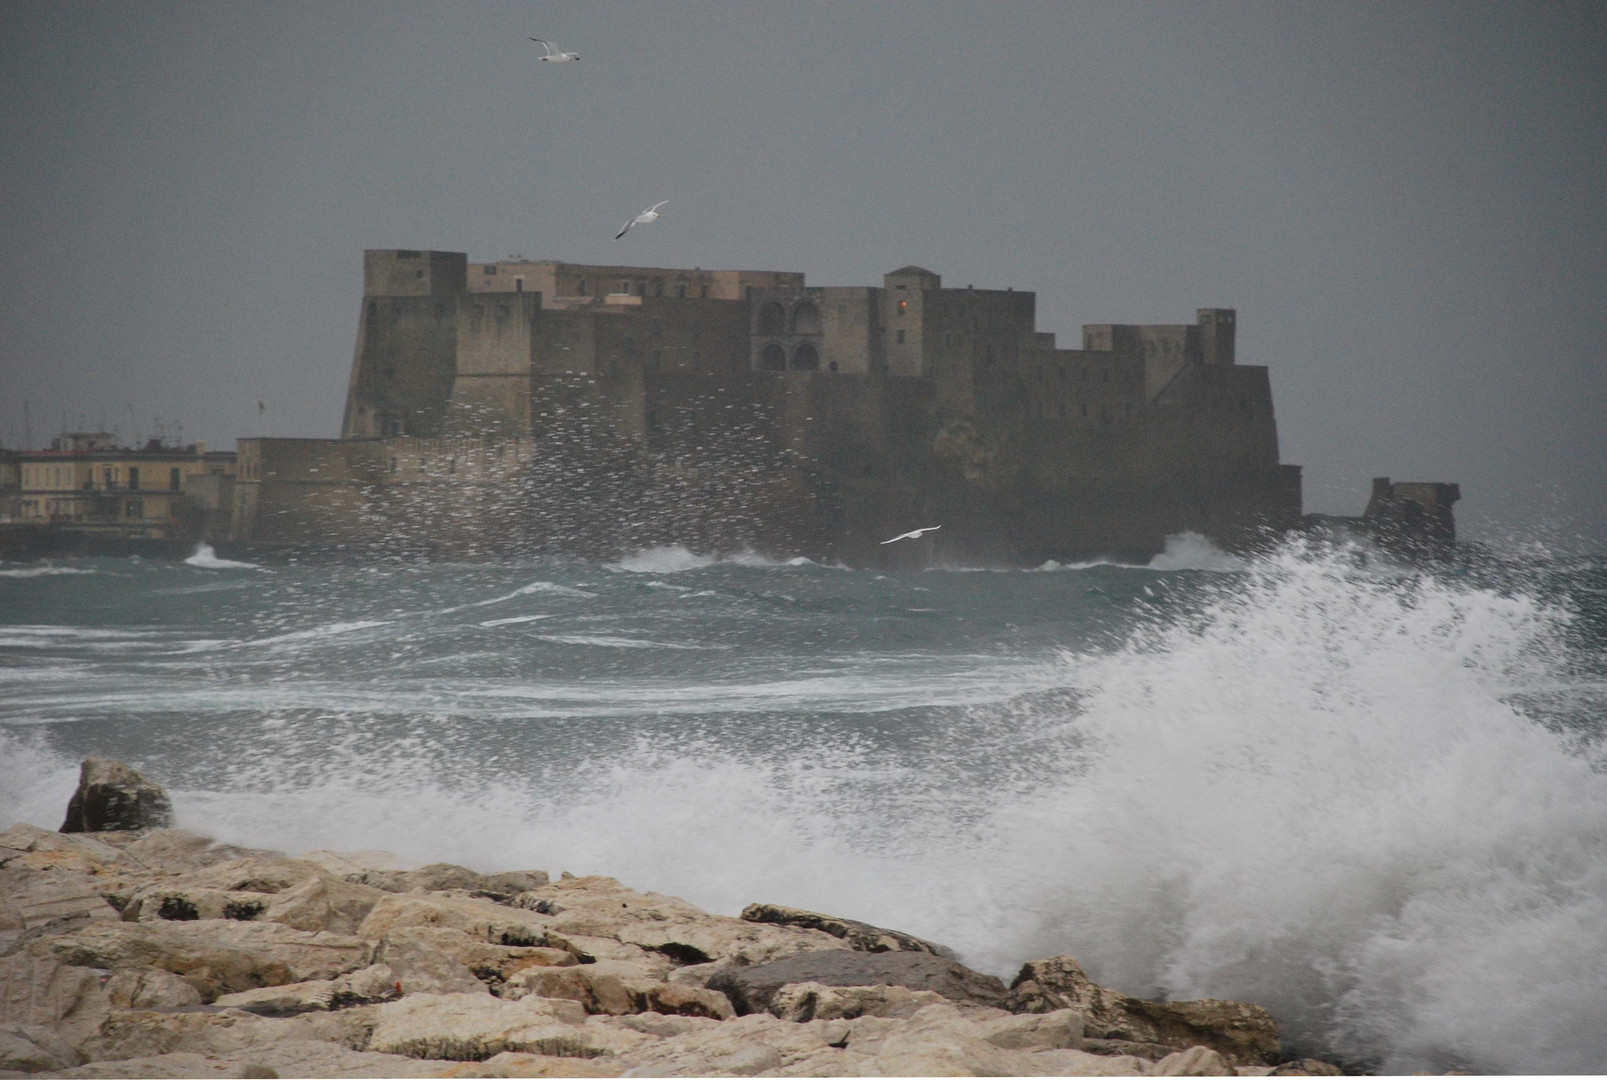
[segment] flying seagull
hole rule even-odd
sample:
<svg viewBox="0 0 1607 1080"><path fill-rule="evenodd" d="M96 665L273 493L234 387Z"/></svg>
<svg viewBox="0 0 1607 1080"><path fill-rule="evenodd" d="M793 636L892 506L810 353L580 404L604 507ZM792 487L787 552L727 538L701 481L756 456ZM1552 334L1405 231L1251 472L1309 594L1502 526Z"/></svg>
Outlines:
<svg viewBox="0 0 1607 1080"><path fill-rule="evenodd" d="M546 54L539 58L542 62L561 62L577 61L581 58L578 53L565 52L556 50L556 43L531 37L530 40L542 44Z"/></svg>
<svg viewBox="0 0 1607 1080"><path fill-rule="evenodd" d="M616 241L621 238L635 225L651 223L659 219L658 209L666 204L668 200L663 200L629 220L614 238Z"/></svg>
<svg viewBox="0 0 1607 1080"><path fill-rule="evenodd" d="M941 528L941 526L932 526L913 530L881 542L883 544L889 544L900 540L918 538L923 534Z"/></svg>

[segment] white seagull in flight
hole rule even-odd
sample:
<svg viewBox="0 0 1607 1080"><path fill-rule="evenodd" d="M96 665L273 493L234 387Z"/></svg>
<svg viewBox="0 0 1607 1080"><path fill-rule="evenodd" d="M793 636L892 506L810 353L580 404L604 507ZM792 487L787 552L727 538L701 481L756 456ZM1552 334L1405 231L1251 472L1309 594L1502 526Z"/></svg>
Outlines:
<svg viewBox="0 0 1607 1080"><path fill-rule="evenodd" d="M614 238L616 241L623 237L632 227L638 224L646 224L658 220L660 216L657 209L667 204L668 200L663 200L629 220Z"/></svg>
<svg viewBox="0 0 1607 1080"><path fill-rule="evenodd" d="M923 534L941 528L941 526L932 526L913 530L881 542L883 545L892 543L900 540L918 538Z"/></svg>
<svg viewBox="0 0 1607 1080"><path fill-rule="evenodd" d="M561 62L577 61L581 58L578 53L558 51L555 48L556 43L531 37L530 40L542 44L547 53L538 59L545 62Z"/></svg>

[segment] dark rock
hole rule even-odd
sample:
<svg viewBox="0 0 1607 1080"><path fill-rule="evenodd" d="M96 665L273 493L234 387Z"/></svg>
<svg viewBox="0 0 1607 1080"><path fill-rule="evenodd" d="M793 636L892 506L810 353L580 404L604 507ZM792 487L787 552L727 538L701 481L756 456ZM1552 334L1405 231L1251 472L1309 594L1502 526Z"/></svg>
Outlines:
<svg viewBox="0 0 1607 1080"><path fill-rule="evenodd" d="M768 1011L775 994L786 984L813 982L828 986L865 986L888 985L935 992L953 1001L997 1007L1006 992L1004 984L996 978L972 970L952 960L923 952L870 953L833 949L804 952L767 963L742 967L731 967L710 977L707 987L725 993L740 1015Z"/></svg>
<svg viewBox="0 0 1607 1080"><path fill-rule="evenodd" d="M64 823L59 831L63 833L126 831L169 828L174 821L171 802L165 790L122 763L108 759L88 758L82 763L79 786L70 801Z"/></svg>
<svg viewBox="0 0 1607 1080"><path fill-rule="evenodd" d="M858 921L777 905L755 903L743 909L741 916L745 921L776 924L819 930L849 942L855 951L878 953L905 951L922 952L949 959L955 958L952 950L899 931L891 930Z"/></svg>
<svg viewBox="0 0 1607 1080"><path fill-rule="evenodd" d="M1027 962L1018 975L1000 1006L1016 1013L1043 1013L1071 1007L1085 1015L1087 1038L1164 1046L1181 1051L1197 1045L1214 1050L1234 1065L1271 1065L1281 1059L1281 1045L1276 1025L1264 1008L1253 1004L1213 999L1161 1002L1135 998L1092 983L1076 961L1067 955ZM1131 1050L1138 1057L1153 1051Z"/></svg>

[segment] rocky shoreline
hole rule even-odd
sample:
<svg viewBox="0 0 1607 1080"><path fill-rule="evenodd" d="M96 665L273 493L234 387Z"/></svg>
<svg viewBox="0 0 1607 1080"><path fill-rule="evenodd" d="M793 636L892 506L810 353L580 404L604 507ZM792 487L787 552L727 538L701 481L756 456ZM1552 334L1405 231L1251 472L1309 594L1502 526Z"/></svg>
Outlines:
<svg viewBox="0 0 1607 1080"><path fill-rule="evenodd" d="M967 968L939 944L851 920L756 902L736 918L709 914L677 898L635 891L608 877L550 877L539 869L485 874L445 863L401 871L380 854L282 853L237 848L172 827L167 793L119 763L90 759L61 832L20 824L0 834L0 1077L347 1077L1065 1075L1069 1076L1340 1075L1332 1064L1285 1058L1272 1018L1257 1005L1219 1000L1144 1001L1093 984L1070 956L1028 961L1011 984Z"/></svg>

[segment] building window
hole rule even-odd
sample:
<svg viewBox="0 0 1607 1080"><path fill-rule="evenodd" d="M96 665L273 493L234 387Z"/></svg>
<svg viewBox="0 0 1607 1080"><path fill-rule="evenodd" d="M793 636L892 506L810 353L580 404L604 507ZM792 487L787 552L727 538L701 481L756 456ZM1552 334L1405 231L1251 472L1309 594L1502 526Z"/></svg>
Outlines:
<svg viewBox="0 0 1607 1080"><path fill-rule="evenodd" d="M522 293L524 290L524 278L519 277L515 279L516 293Z"/></svg>
<svg viewBox="0 0 1607 1080"><path fill-rule="evenodd" d="M623 294L630 295L631 290L629 281L621 281L619 291Z"/></svg>
<svg viewBox="0 0 1607 1080"><path fill-rule="evenodd" d="M897 330L896 341L899 344L905 344L905 329L902 329Z"/></svg>
<svg viewBox="0 0 1607 1080"><path fill-rule="evenodd" d="M129 486L130 490L138 490L140 485L139 467L129 467Z"/></svg>
<svg viewBox="0 0 1607 1080"><path fill-rule="evenodd" d="M760 370L773 371L784 371L786 367L786 354L780 345L772 343L765 346L761 354Z"/></svg>
<svg viewBox="0 0 1607 1080"><path fill-rule="evenodd" d="M799 371L817 371L819 367L819 354L813 345L808 343L802 343L795 351L793 359L793 369Z"/></svg>
<svg viewBox="0 0 1607 1080"><path fill-rule="evenodd" d="M181 491L181 470L177 467L170 468L169 483L169 490L174 492Z"/></svg>
<svg viewBox="0 0 1607 1080"><path fill-rule="evenodd" d="M578 284L578 293L583 296L587 295L587 282L583 279L581 279Z"/></svg>
<svg viewBox="0 0 1607 1080"><path fill-rule="evenodd" d="M425 275L423 270L419 270L415 272L416 279L423 279Z"/></svg>
<svg viewBox="0 0 1607 1080"><path fill-rule="evenodd" d="M677 288L677 294L679 298L685 298L687 294L687 282L679 282Z"/></svg>
<svg viewBox="0 0 1607 1080"><path fill-rule="evenodd" d="M116 471L114 467L108 467L104 469L104 486L109 489L116 485Z"/></svg>
<svg viewBox="0 0 1607 1080"><path fill-rule="evenodd" d="M130 519L143 519L143 509L142 500L136 499L132 499L127 501L126 510L126 516Z"/></svg>
<svg viewBox="0 0 1607 1080"><path fill-rule="evenodd" d="M700 298L708 298L708 286L706 283L701 285L700 290Z"/></svg>
<svg viewBox="0 0 1607 1080"><path fill-rule="evenodd" d="M905 315L908 307L908 301L900 299L897 304L897 314L901 316Z"/></svg>
<svg viewBox="0 0 1607 1080"><path fill-rule="evenodd" d="M494 276L497 272L497 267L493 264L491 265L486 265L483 269L484 276Z"/></svg>

